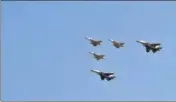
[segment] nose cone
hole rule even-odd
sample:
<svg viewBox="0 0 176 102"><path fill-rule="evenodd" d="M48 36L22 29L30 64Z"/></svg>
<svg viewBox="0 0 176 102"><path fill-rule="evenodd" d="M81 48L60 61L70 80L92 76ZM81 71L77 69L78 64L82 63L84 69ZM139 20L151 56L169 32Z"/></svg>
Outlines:
<svg viewBox="0 0 176 102"><path fill-rule="evenodd" d="M146 41L140 40L136 40L136 42L141 43L148 43Z"/></svg>
<svg viewBox="0 0 176 102"><path fill-rule="evenodd" d="M112 42L114 40L111 39L107 39Z"/></svg>
<svg viewBox="0 0 176 102"><path fill-rule="evenodd" d="M140 43L139 39L138 41L137 39L136 42Z"/></svg>
<svg viewBox="0 0 176 102"><path fill-rule="evenodd" d="M99 73L101 71L97 70L91 70L91 72Z"/></svg>
<svg viewBox="0 0 176 102"><path fill-rule="evenodd" d="M89 52L90 54L94 54L94 52Z"/></svg>
<svg viewBox="0 0 176 102"><path fill-rule="evenodd" d="M136 40L136 42L141 43L145 42L141 40Z"/></svg>
<svg viewBox="0 0 176 102"><path fill-rule="evenodd" d="M85 39L90 40L91 38L87 36L86 35Z"/></svg>

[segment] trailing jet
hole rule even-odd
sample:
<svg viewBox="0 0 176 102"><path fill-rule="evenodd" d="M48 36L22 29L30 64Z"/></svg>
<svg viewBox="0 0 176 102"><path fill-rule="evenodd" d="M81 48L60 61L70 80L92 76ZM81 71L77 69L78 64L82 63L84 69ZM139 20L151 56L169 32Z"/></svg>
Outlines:
<svg viewBox="0 0 176 102"><path fill-rule="evenodd" d="M115 73L110 72L108 73L102 72L98 70L91 70L91 72L93 72L99 75L101 79L102 80L107 79L105 80L109 81L113 79L117 77L113 74Z"/></svg>
<svg viewBox="0 0 176 102"><path fill-rule="evenodd" d="M94 52L88 52L93 55L96 60L105 59L105 55L101 54L98 54Z"/></svg>
<svg viewBox="0 0 176 102"><path fill-rule="evenodd" d="M84 38L90 41L90 45L91 43L94 47L102 44L102 41L100 40L95 40L89 37L86 37Z"/></svg>
<svg viewBox="0 0 176 102"><path fill-rule="evenodd" d="M114 40L110 39L107 39L112 42L113 46L117 48L124 47L124 43L122 42L118 42Z"/></svg>
<svg viewBox="0 0 176 102"><path fill-rule="evenodd" d="M151 49L153 53L158 52L156 51L161 51L159 50L163 48L160 46L162 44L158 43L151 43L141 40L137 40L136 42L140 43L146 48L146 52L149 52Z"/></svg>

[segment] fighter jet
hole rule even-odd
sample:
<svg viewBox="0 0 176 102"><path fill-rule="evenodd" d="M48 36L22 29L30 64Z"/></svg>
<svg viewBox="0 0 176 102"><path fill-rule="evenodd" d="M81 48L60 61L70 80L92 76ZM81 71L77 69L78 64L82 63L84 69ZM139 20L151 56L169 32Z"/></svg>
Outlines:
<svg viewBox="0 0 176 102"><path fill-rule="evenodd" d="M110 39L107 39L112 42L113 46L117 48L124 47L124 43L122 42L118 42L114 40Z"/></svg>
<svg viewBox="0 0 176 102"><path fill-rule="evenodd" d="M95 40L89 37L86 37L84 38L90 41L90 45L91 43L94 47L102 44L102 41L100 40Z"/></svg>
<svg viewBox="0 0 176 102"><path fill-rule="evenodd" d="M105 80L109 81L113 79L117 77L113 74L115 73L109 72L107 73L99 71L100 70L91 70L91 72L93 72L99 75L101 79L102 80L107 79Z"/></svg>
<svg viewBox="0 0 176 102"><path fill-rule="evenodd" d="M98 54L94 52L88 52L93 55L96 60L105 59L105 55L101 54Z"/></svg>
<svg viewBox="0 0 176 102"><path fill-rule="evenodd" d="M139 43L140 43L146 48L146 52L149 52L151 49L153 53L158 52L156 51L161 51L159 50L163 48L160 46L162 44L158 43L150 43L146 41L140 40L135 41Z"/></svg>

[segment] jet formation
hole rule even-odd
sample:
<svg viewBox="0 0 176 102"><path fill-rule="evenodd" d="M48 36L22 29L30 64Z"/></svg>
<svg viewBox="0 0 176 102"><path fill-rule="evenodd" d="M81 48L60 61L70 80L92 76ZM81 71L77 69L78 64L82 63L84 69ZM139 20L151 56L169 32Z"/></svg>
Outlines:
<svg viewBox="0 0 176 102"><path fill-rule="evenodd" d="M151 51L154 53L156 53L156 52L161 50L162 49L161 44L162 43L150 43L146 41L142 40L136 40L136 42L142 44L145 48L147 53ZM113 79L116 78L116 77L113 72L105 72L97 70L95 70L91 69L91 72L93 72L99 75L101 79L102 80L107 79L105 80L109 81ZM95 47L101 45L102 45L102 42L104 41L100 40L96 40L92 38L88 37L85 37L90 43L91 44ZM108 39L112 44L115 48L119 48L124 47L125 43L123 42L117 41L110 39ZM98 61L102 59L105 59L105 55L104 54L100 54L93 52L88 52L92 55L93 55L94 58Z"/></svg>

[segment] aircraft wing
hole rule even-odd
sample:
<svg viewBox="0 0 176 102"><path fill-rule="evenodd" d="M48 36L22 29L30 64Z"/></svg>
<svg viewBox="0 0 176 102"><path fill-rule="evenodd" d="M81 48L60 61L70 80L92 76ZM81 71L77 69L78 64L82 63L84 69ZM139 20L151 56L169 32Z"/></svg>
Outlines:
<svg viewBox="0 0 176 102"><path fill-rule="evenodd" d="M100 57L94 57L98 60L100 60Z"/></svg>
<svg viewBox="0 0 176 102"><path fill-rule="evenodd" d="M97 46L97 45L94 41L92 44L93 46Z"/></svg>
<svg viewBox="0 0 176 102"><path fill-rule="evenodd" d="M101 75L101 77L100 75L102 81L103 79L104 81L105 77Z"/></svg>
<svg viewBox="0 0 176 102"><path fill-rule="evenodd" d="M108 76L113 74L115 73L104 73L104 75Z"/></svg>
<svg viewBox="0 0 176 102"><path fill-rule="evenodd" d="M154 53L158 51L156 49L152 49L153 54Z"/></svg>
<svg viewBox="0 0 176 102"><path fill-rule="evenodd" d="M100 55L100 57L105 57L105 55Z"/></svg>
<svg viewBox="0 0 176 102"><path fill-rule="evenodd" d="M153 46L162 45L160 43L154 43L150 44Z"/></svg>
<svg viewBox="0 0 176 102"><path fill-rule="evenodd" d="M146 47L146 52L149 52L150 50L150 48L148 47Z"/></svg>
<svg viewBox="0 0 176 102"><path fill-rule="evenodd" d="M103 41L99 40L97 41L100 43Z"/></svg>

